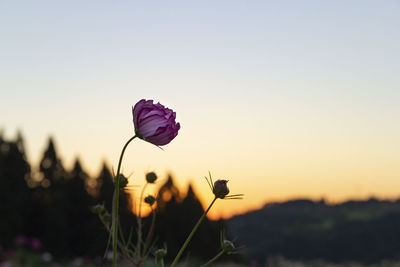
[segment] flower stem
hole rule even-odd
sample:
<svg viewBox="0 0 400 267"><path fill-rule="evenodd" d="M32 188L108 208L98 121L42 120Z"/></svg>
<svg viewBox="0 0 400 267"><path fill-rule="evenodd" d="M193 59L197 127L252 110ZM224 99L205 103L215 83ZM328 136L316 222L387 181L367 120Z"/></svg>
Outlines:
<svg viewBox="0 0 400 267"><path fill-rule="evenodd" d="M143 194L148 184L146 181L146 183L142 189L139 201L139 210L137 220L138 226L138 230L137 251L138 257L141 258L141 254L142 236L142 219L141 214L142 206Z"/></svg>
<svg viewBox="0 0 400 267"><path fill-rule="evenodd" d="M118 230L118 217L119 197L119 191L120 173L121 165L124 153L127 147L131 141L135 138L136 138L136 135L135 135L127 141L123 148L121 152L117 169L117 174L115 178L115 198L113 210L113 262L113 266L116 267L117 265L117 250Z"/></svg>
<svg viewBox="0 0 400 267"><path fill-rule="evenodd" d="M156 215L156 213L154 209L152 209L152 220L150 229L147 235L147 236L144 247L143 251L143 255L146 255L147 249L149 248L150 244L154 231Z"/></svg>
<svg viewBox="0 0 400 267"><path fill-rule="evenodd" d="M218 254L207 262L204 264L200 266L203 267L207 266L212 263L224 254L224 250L221 250Z"/></svg>
<svg viewBox="0 0 400 267"><path fill-rule="evenodd" d="M133 263L134 261L134 259L130 256L128 252L125 248L124 244L119 241L118 242L118 246L123 254L124 254L125 258L129 260L129 261ZM108 223L107 223L102 215L99 215L100 219L107 231L111 234L111 228L110 228ZM108 248L108 245L107 246Z"/></svg>
<svg viewBox="0 0 400 267"><path fill-rule="evenodd" d="M216 197L215 197L209 206L200 218L194 227L184 243L176 256L172 264L171 263L171 267L174 267L178 262L184 251L192 238L194 234L197 230L200 225L206 216L206 215L213 205L217 199Z"/></svg>

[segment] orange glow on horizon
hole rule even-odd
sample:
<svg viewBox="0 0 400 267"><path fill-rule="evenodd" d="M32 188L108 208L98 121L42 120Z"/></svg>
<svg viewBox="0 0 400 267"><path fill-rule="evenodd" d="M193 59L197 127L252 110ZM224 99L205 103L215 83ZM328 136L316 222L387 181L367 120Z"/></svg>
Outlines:
<svg viewBox="0 0 400 267"><path fill-rule="evenodd" d="M308 195L304 194L302 195L294 193L286 196L265 198L264 202L260 202L250 196L250 198L246 199L246 194L242 200L228 200L218 199L206 217L213 220L226 219L232 218L231 217L260 209L270 203L280 203L292 200L303 199L308 199L316 202L322 200L329 205L339 204L344 202L353 200L356 201L364 201L373 198L380 200L386 200L393 201L400 198L400 193L388 194L377 194L375 193L357 194L346 196L345 195L337 197L330 195L322 195L318 191ZM209 190L202 192L197 192L196 188L194 188L195 193L202 205L204 211L212 201L213 196ZM142 216L144 217L150 215L151 209L146 205L142 205ZM132 210L136 215L137 207L133 207ZM185 195L181 193L186 191L179 188L182 197Z"/></svg>

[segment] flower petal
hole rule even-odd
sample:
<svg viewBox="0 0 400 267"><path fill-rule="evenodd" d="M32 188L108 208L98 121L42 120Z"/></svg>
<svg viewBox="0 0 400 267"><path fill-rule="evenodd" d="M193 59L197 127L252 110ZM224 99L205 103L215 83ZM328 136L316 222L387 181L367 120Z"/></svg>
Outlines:
<svg viewBox="0 0 400 267"><path fill-rule="evenodd" d="M142 99L132 108L133 120L134 125L136 134L141 138L147 141L156 145L163 145L167 144L174 139L177 135L180 128L180 124L175 122L176 117L176 113L172 110L163 106L159 103L155 104L154 105L153 100L148 100Z"/></svg>

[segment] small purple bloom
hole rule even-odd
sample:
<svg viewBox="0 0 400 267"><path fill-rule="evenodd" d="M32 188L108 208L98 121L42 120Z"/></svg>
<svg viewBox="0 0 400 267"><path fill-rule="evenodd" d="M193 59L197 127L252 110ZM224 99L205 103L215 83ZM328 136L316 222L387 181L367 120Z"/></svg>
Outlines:
<svg viewBox="0 0 400 267"><path fill-rule="evenodd" d="M155 145L160 146L165 145L171 142L177 135L180 128L180 124L175 122L176 117L176 113L160 104L161 103L154 104L152 100L148 100L142 99L134 106L132 110L133 114L133 121L135 128L135 132L138 137L142 139Z"/></svg>
<svg viewBox="0 0 400 267"><path fill-rule="evenodd" d="M28 242L28 238L26 236L22 235L18 235L15 239L15 244L18 245L26 245Z"/></svg>
<svg viewBox="0 0 400 267"><path fill-rule="evenodd" d="M32 238L30 242L31 247L35 250L40 250L42 246L42 245L41 241L37 238Z"/></svg>

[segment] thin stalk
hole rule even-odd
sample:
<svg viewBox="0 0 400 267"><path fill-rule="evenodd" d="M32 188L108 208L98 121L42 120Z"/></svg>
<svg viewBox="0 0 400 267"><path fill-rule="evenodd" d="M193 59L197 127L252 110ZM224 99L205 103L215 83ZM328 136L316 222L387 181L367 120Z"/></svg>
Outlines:
<svg viewBox="0 0 400 267"><path fill-rule="evenodd" d="M207 262L204 264L200 266L203 267L207 266L215 261L224 254L224 250L221 250L218 254Z"/></svg>
<svg viewBox="0 0 400 267"><path fill-rule="evenodd" d="M117 169L117 174L115 178L115 198L113 212L113 262L113 266L116 267L117 265L117 255L118 225L118 217L119 197L119 191L120 173L121 165L124 153L127 147L131 141L135 138L136 138L136 135L135 135L127 141L127 142L124 146L121 152Z"/></svg>
<svg viewBox="0 0 400 267"><path fill-rule="evenodd" d="M147 235L143 251L143 253L145 256L148 248L149 248L150 244L154 231L156 215L156 213L154 209L152 209L152 220L150 229L148 235Z"/></svg>
<svg viewBox="0 0 400 267"><path fill-rule="evenodd" d="M142 219L141 214L142 206L143 194L148 184L147 181L143 188L141 192L140 198L139 201L139 209L137 221L138 223L138 234L137 247L138 257L141 258L141 254L142 236Z"/></svg>
<svg viewBox="0 0 400 267"><path fill-rule="evenodd" d="M181 256L192 238L194 234L197 230L201 223L204 219L206 216L206 215L213 205L217 199L216 197L215 197L209 206L200 218L194 227L184 243L176 256L172 264L171 263L171 267L174 267L178 262Z"/></svg>
<svg viewBox="0 0 400 267"><path fill-rule="evenodd" d="M164 267L164 258L161 258L160 262L161 260L161 267Z"/></svg>
<svg viewBox="0 0 400 267"><path fill-rule="evenodd" d="M134 259L130 256L128 252L130 252L125 249L125 245L118 241L118 247L119 247L121 251L128 260L133 263L134 261ZM111 233L111 229L110 229L108 224L101 215L100 218L100 219L104 226L108 232L110 235Z"/></svg>

